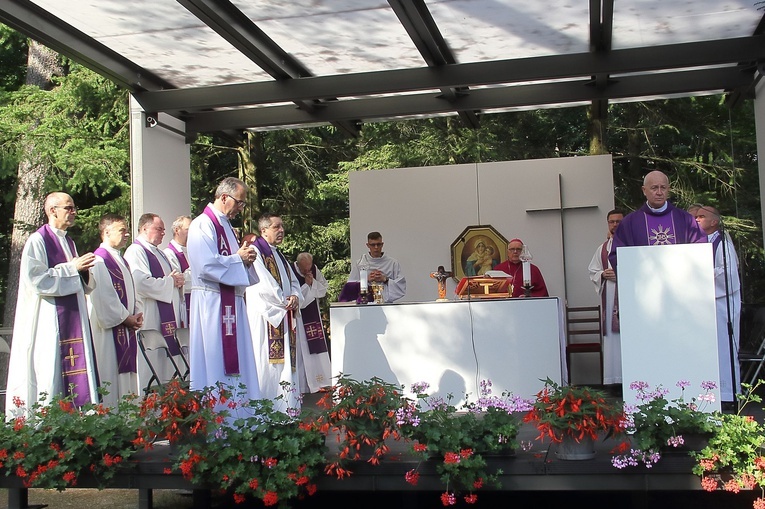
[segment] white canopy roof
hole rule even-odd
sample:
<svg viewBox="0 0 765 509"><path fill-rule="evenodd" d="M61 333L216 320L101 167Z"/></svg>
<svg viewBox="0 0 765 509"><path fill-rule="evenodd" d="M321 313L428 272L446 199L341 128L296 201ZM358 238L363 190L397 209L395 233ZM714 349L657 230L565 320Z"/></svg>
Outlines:
<svg viewBox="0 0 765 509"><path fill-rule="evenodd" d="M765 52L762 6L754 0L631 0L623 3L610 0L192 0L14 0L0 3L0 21L105 75L133 92L146 111L168 113L185 121L189 133L251 128L268 129L331 123L355 134L361 122L458 113L467 124L476 126L482 113L551 106L730 91L733 101L752 92Z"/></svg>

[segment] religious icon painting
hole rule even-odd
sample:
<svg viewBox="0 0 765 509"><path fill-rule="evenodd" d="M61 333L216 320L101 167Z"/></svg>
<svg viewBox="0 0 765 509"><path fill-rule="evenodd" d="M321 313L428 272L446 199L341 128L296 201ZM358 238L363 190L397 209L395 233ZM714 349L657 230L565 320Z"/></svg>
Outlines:
<svg viewBox="0 0 765 509"><path fill-rule="evenodd" d="M467 226L451 245L452 271L455 280L459 281L464 277L481 276L498 264L507 260L507 248L508 241L495 229L490 225Z"/></svg>

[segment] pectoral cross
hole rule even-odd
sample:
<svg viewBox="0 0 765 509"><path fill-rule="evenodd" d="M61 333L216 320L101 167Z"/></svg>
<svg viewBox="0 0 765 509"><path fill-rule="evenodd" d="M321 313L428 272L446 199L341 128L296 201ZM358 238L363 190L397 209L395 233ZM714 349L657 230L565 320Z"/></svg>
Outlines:
<svg viewBox="0 0 765 509"><path fill-rule="evenodd" d="M225 313L222 317L223 322L225 325L225 335L229 336L233 335L233 326L236 320L236 316L231 314L231 306L225 306Z"/></svg>
<svg viewBox="0 0 765 509"><path fill-rule="evenodd" d="M71 346L69 349L69 355L64 358L65 360L69 360L70 362L71 367L75 367L75 360L80 357L79 356L79 355L74 354L73 349Z"/></svg>

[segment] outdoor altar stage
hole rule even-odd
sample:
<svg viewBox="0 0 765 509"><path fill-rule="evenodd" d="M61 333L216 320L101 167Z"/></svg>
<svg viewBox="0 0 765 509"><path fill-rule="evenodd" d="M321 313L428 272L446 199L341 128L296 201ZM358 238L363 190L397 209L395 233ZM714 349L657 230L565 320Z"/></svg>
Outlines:
<svg viewBox="0 0 765 509"><path fill-rule="evenodd" d="M477 491L478 501L475 507L493 508L498 503L516 505L526 500L538 507L552 507L564 500L587 504L592 507L615 507L640 509L669 507L720 508L750 508L759 491L732 493L702 491L699 478L691 472L694 462L686 453L665 454L657 465L649 469L642 466L618 470L611 465L611 450L616 442L609 440L597 443L597 456L593 460L565 461L556 458L556 444L535 442L536 428L530 424L523 424L517 440L525 442L534 441L530 451L517 450L514 456L489 458L488 465L501 468L500 487L487 486ZM418 466L417 460L408 454L408 444L393 441L389 443L391 450L377 467L363 462L353 466L353 476L342 480L327 476L317 479L318 493L294 504L295 508L343 504L364 505L365 509L399 507L410 508L443 507L438 496L446 490L435 471L435 463L426 462L419 465L420 478L416 487L404 481L404 473ZM159 444L155 449L137 454L135 468L118 475L109 486L116 489L134 489L139 491L138 509L153 509L153 490L193 490L193 498L189 506L198 509L236 507L240 509L263 506L258 500L236 505L184 480L178 471L168 474L163 473L171 464L170 447ZM8 488L8 509L24 509L36 506L33 489L31 494L17 477L0 477L0 488ZM86 476L78 479L77 488L97 488L95 480ZM329 452L336 446L330 437L327 444ZM114 507L96 503L90 508ZM460 499L457 506L465 508L465 502ZM103 496L108 497L108 489Z"/></svg>

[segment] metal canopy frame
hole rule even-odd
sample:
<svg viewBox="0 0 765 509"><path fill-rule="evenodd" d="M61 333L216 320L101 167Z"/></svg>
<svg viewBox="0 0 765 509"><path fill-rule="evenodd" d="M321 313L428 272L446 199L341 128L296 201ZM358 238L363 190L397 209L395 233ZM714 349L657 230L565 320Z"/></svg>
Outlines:
<svg viewBox="0 0 765 509"><path fill-rule="evenodd" d="M731 104L752 96L765 56L765 35L761 35L763 18L754 33L742 37L612 50L614 0L589 0L589 52L464 63L458 63L424 0L388 0L389 5L427 66L422 67L317 76L280 46L229 0L177 0L178 4L189 11L274 80L188 88L174 87L172 80L144 68L28 0L0 2L0 21L66 56L90 68L130 91L146 112L165 112L186 122L187 134L248 129L271 129L331 124L354 136L363 122L440 115L458 115L467 126L478 127L481 111L592 103L597 111L604 112L609 101L716 92L730 93Z"/></svg>

